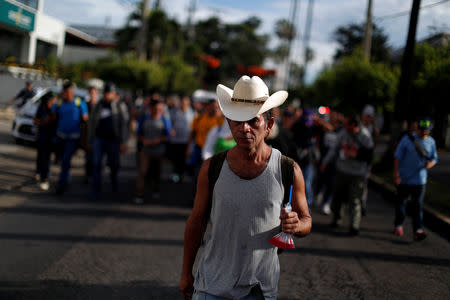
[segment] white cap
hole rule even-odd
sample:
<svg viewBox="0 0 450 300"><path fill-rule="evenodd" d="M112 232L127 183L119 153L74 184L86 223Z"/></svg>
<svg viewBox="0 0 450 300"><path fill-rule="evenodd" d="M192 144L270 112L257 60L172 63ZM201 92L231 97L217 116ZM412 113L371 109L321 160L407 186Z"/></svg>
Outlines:
<svg viewBox="0 0 450 300"><path fill-rule="evenodd" d="M367 104L364 108L362 114L365 115L370 116L374 116L375 114L375 110L374 106L373 106L369 104Z"/></svg>

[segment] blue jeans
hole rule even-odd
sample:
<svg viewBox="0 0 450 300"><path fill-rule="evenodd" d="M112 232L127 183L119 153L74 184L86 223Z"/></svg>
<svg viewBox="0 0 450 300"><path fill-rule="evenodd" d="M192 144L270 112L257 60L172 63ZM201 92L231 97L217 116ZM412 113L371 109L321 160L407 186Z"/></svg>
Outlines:
<svg viewBox="0 0 450 300"><path fill-rule="evenodd" d="M192 300L228 300L230 299L226 298L210 295L202 292L195 292L192 298ZM250 294L244 297L239 299L240 300L257 300L256 296ZM264 296L265 300L276 300L276 297L265 297Z"/></svg>
<svg viewBox="0 0 450 300"><path fill-rule="evenodd" d="M305 165L307 166L302 167L302 172L304 177L305 185L305 192L307 200L308 205L310 208L313 203L313 188L312 183L313 185L314 171L314 164L312 163L310 164Z"/></svg>
<svg viewBox="0 0 450 300"><path fill-rule="evenodd" d="M120 145L117 141L100 138L96 137L93 142L92 147L93 182L92 197L98 197L100 193L101 187L102 163L104 154L107 154L108 164L110 168L111 183L114 191L118 186L118 173L120 165Z"/></svg>
<svg viewBox="0 0 450 300"><path fill-rule="evenodd" d="M68 138L66 139L60 139L59 142L62 150L61 169L59 177L58 185L63 186L67 184L69 180L70 176L70 172L71 162L72 157L76 151L78 147L79 143L79 139L74 139Z"/></svg>
<svg viewBox="0 0 450 300"><path fill-rule="evenodd" d="M426 185L404 185L400 184L397 189L398 193L398 198L396 204L396 209L395 226L402 226L406 216L406 208L409 196L411 198L412 210L413 230L416 231L423 228L423 215L422 206L425 194L426 189Z"/></svg>

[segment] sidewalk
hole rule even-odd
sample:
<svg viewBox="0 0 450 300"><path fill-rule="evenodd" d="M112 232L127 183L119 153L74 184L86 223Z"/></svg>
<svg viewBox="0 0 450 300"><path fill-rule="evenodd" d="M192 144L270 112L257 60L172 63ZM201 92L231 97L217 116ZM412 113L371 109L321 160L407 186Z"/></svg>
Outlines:
<svg viewBox="0 0 450 300"><path fill-rule="evenodd" d="M5 106L1 104L0 105L0 120L13 120L15 116L15 111L13 107L11 106Z"/></svg>

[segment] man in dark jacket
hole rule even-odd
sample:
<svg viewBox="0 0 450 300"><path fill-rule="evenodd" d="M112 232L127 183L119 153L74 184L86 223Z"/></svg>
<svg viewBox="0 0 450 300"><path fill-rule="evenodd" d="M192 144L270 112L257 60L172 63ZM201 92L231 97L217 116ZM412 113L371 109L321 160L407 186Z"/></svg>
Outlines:
<svg viewBox="0 0 450 300"><path fill-rule="evenodd" d="M17 95L8 101L8 104L13 104L17 99L21 99L21 100L17 105L16 103L17 109L19 109L30 99L36 95L36 93L34 89L33 88L33 84L31 81L27 81L25 85L25 88L21 89Z"/></svg>
<svg viewBox="0 0 450 300"><path fill-rule="evenodd" d="M115 86L111 83L106 83L104 89L102 100L95 106L91 112L91 117L89 121L87 143L89 151L92 151L93 163L93 186L91 194L91 199L99 199L101 188L101 178L103 154L107 154L113 192L118 190L118 173L120 166L120 152L126 151L126 143L128 135L128 115L126 107L116 100L116 91Z"/></svg>

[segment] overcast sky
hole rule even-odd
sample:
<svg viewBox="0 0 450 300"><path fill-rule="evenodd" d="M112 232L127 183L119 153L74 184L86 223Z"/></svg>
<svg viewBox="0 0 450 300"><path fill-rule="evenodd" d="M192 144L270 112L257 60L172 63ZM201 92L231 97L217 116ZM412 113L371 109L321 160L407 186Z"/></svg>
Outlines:
<svg viewBox="0 0 450 300"><path fill-rule="evenodd" d="M332 40L332 34L336 27L354 22L361 23L365 20L367 5L367 0L315 0L314 5L310 47L315 51L315 59L310 65L307 76L310 82L322 67L331 61L337 45ZM122 27L125 23L127 17L134 7L126 3L137 2L132 0L44 0L44 12L49 15L60 19L68 24L97 25L105 25L108 19L111 27ZM257 16L263 21L261 32L273 34L275 22L280 19L289 17L290 0L230 0L226 1L210 0L197 0L197 9L194 16L194 22L214 15L218 16L223 22L230 23L240 22L251 16ZM409 11L413 0L373 0L373 14L376 24L383 28L389 38L388 43L395 48L402 47L406 41L409 19L409 14L396 17L378 18ZM433 33L431 27L436 27L448 31L450 27L450 0L441 4L421 10L416 38L422 39ZM185 23L187 19L187 8L191 0L160 0L163 8L169 16L177 18L180 23ZM302 48L303 48L302 37L305 24L308 0L299 0L298 15L298 23L300 34L292 54L301 62ZM422 6L427 6L434 3L442 2L442 0L421 0ZM273 37L270 46L276 45L277 41ZM149 0L152 4L155 0Z"/></svg>

